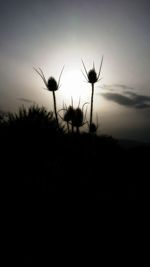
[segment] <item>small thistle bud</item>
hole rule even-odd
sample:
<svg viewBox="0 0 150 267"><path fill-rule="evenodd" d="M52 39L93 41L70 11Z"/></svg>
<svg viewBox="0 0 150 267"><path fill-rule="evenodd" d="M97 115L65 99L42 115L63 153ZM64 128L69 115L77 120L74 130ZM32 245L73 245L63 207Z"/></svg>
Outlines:
<svg viewBox="0 0 150 267"><path fill-rule="evenodd" d="M95 124L93 122L90 126L90 131L91 133L95 133L97 130L97 128Z"/></svg>
<svg viewBox="0 0 150 267"><path fill-rule="evenodd" d="M97 74L95 70L96 69L93 69L89 71L88 74L88 82L92 84L96 83L98 79Z"/></svg>
<svg viewBox="0 0 150 267"><path fill-rule="evenodd" d="M51 77L48 79L47 86L48 90L50 91L54 91L58 90L58 85L56 81L53 77Z"/></svg>

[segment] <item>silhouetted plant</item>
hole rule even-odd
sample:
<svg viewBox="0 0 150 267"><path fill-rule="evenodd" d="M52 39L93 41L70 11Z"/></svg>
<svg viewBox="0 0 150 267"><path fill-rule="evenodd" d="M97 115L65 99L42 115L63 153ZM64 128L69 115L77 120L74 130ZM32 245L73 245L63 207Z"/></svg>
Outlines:
<svg viewBox="0 0 150 267"><path fill-rule="evenodd" d="M92 92L91 93L91 103L90 116L89 131L89 132L93 132L91 131L95 128L92 125L93 121L92 123L93 111L93 105L94 89L94 84L102 79L99 79L100 77L103 60L103 57L102 57L100 66L98 74L96 72L95 67L93 62L93 68L88 72L82 59L82 63L85 71L85 75L83 72L83 74L85 78L88 83L91 83Z"/></svg>
<svg viewBox="0 0 150 267"><path fill-rule="evenodd" d="M7 115L5 112L1 111L0 112L0 126L1 126L5 123L5 119Z"/></svg>
<svg viewBox="0 0 150 267"><path fill-rule="evenodd" d="M96 133L96 132L98 128L98 116L97 118L97 123L96 124L92 122L91 125L88 123L89 131L91 133Z"/></svg>
<svg viewBox="0 0 150 267"><path fill-rule="evenodd" d="M7 126L15 128L25 129L26 130L31 129L35 130L46 129L50 128L51 129L55 132L57 132L57 123L53 116L53 114L52 112L48 112L44 107L32 106L30 106L27 110L24 106L20 108L18 113L8 113L6 124Z"/></svg>
<svg viewBox="0 0 150 267"><path fill-rule="evenodd" d="M59 89L60 85L60 81L61 77L64 67L63 67L59 77L58 82L56 81L54 77L50 77L47 82L43 72L41 68L38 69L34 68L35 71L39 74L42 79L48 90L52 92L53 96L54 110L55 115L58 128L59 128L59 124L58 120L57 111L56 98L55 91L56 91Z"/></svg>
<svg viewBox="0 0 150 267"><path fill-rule="evenodd" d="M84 114L84 107L86 103L82 106L82 109L79 108L79 106L78 104L78 108L75 109L73 106L73 100L72 102L72 106L70 105L67 109L67 106L60 110L60 111L63 110L64 112L64 113L63 117L61 117L67 124L67 128L69 133L69 125L70 123L72 130L72 134L74 130L74 127L76 127L76 130L78 134L79 132L79 128L86 124L87 123L86 120L86 115L87 109Z"/></svg>
<svg viewBox="0 0 150 267"><path fill-rule="evenodd" d="M72 106L69 106L67 109L67 106L64 114L63 119L67 124L68 134L69 132L69 122L71 122L74 116L74 110ZM73 127L74 127L72 123L72 133L73 131Z"/></svg>
<svg viewBox="0 0 150 267"><path fill-rule="evenodd" d="M96 133L98 127L93 123L91 123L90 128L90 132L92 133Z"/></svg>
<svg viewBox="0 0 150 267"><path fill-rule="evenodd" d="M73 117L71 122L74 127L76 127L77 132L79 133L79 128L85 124L84 120L83 119L83 111L79 108L75 108L77 109L74 109Z"/></svg>

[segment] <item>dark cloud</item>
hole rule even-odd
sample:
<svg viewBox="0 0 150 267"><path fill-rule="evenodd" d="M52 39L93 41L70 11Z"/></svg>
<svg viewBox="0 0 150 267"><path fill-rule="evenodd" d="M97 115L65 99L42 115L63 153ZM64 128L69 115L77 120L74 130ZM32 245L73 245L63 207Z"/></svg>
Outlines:
<svg viewBox="0 0 150 267"><path fill-rule="evenodd" d="M135 89L132 87L128 86L124 84L114 84L111 86L115 87L119 88L118 87L126 90L129 89Z"/></svg>
<svg viewBox="0 0 150 267"><path fill-rule="evenodd" d="M29 103L35 104L35 101L29 99L23 98L18 98L17 100L24 102Z"/></svg>
<svg viewBox="0 0 150 267"><path fill-rule="evenodd" d="M108 84L110 85L105 84L104 83L103 88L110 90L108 91L112 91L116 89L114 88L119 88L125 90L133 90L134 88L130 86L123 84Z"/></svg>
<svg viewBox="0 0 150 267"><path fill-rule="evenodd" d="M139 95L135 93L129 91L125 93L127 94L113 93L101 93L102 96L108 100L114 101L115 102L121 105L125 105L124 106L137 108L139 109L150 108L150 97L148 96L143 95Z"/></svg>

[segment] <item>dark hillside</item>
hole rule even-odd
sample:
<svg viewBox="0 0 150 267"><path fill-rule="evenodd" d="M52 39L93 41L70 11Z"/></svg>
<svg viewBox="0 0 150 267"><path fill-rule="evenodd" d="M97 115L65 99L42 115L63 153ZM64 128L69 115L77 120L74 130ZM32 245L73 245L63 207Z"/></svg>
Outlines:
<svg viewBox="0 0 150 267"><path fill-rule="evenodd" d="M129 148L125 148L120 146L117 141L110 136L99 136L89 133L78 133L66 134L62 129L58 129L52 113L43 113L47 111L41 109L40 111L32 112L32 116L28 114L24 114L22 119L18 119L10 117L8 121L1 124L0 134L1 150L1 168L3 175L2 179L8 176L12 177L12 181L19 178L20 182L24 184L24 197L32 196L36 195L36 197L43 194L50 198L58 199L67 199L70 201L82 201L119 200L135 200L139 197L143 198L147 198L148 194L146 189L146 185L148 177L148 162L150 150L149 146L137 146ZM18 191L19 189L20 183L18 183Z"/></svg>

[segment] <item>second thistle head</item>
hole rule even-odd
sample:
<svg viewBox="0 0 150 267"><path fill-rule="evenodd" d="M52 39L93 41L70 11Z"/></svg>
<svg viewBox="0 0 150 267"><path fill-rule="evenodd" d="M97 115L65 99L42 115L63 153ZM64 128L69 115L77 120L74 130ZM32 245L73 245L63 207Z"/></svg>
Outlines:
<svg viewBox="0 0 150 267"><path fill-rule="evenodd" d="M83 68L84 66L85 75L83 72L84 77L86 78L87 82L93 84L99 81L100 79L101 70L103 61L103 57L102 57L100 66L98 74L95 69L94 62L93 64L93 68L90 70L88 72L83 61L82 59Z"/></svg>
<svg viewBox="0 0 150 267"><path fill-rule="evenodd" d="M72 122L74 126L79 127L83 126L84 122L83 121L83 111L79 108L78 108L74 110L74 117L72 121Z"/></svg>
<svg viewBox="0 0 150 267"><path fill-rule="evenodd" d="M69 106L69 107L66 111L64 115L64 121L68 122L73 120L74 116L74 110L72 106Z"/></svg>

